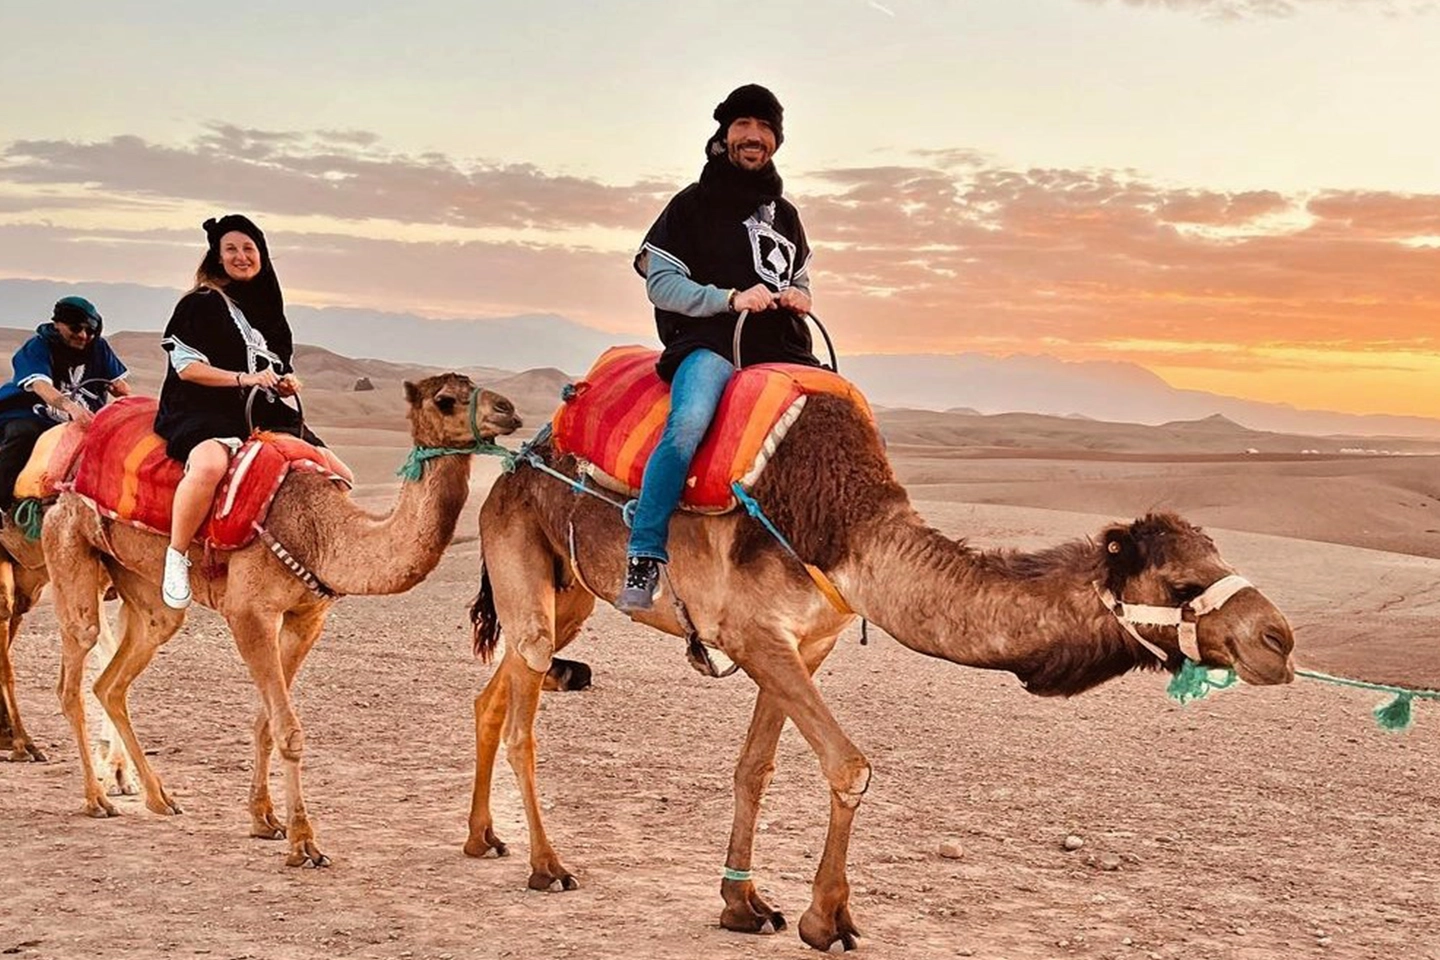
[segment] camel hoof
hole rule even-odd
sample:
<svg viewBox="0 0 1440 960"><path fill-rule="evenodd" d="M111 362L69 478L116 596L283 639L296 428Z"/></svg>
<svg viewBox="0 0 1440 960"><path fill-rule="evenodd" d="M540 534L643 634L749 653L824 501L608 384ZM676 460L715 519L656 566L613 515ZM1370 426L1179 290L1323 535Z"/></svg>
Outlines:
<svg viewBox="0 0 1440 960"><path fill-rule="evenodd" d="M47 762L48 758L38 747L28 741L13 747L7 759L11 762Z"/></svg>
<svg viewBox="0 0 1440 960"><path fill-rule="evenodd" d="M800 937L806 944L818 950L828 952L847 952L859 948L861 933L850 920L847 908L841 907L836 916L826 920L822 919L811 910L807 910L800 923Z"/></svg>
<svg viewBox="0 0 1440 960"><path fill-rule="evenodd" d="M302 867L309 866L315 868L327 867L331 865L331 860L318 850L317 846L311 841L307 841L288 855L286 865L292 867Z"/></svg>
<svg viewBox="0 0 1440 960"><path fill-rule="evenodd" d="M573 891L579 888L578 882L572 874L564 873L556 877L542 871L534 871L530 877L528 883L529 889L538 891L553 892Z"/></svg>
<svg viewBox="0 0 1440 960"><path fill-rule="evenodd" d="M139 785L127 779L117 779L107 790L107 795L112 797L127 796L134 796L140 793Z"/></svg>
<svg viewBox="0 0 1440 960"><path fill-rule="evenodd" d="M256 824L251 827L250 836L253 838L267 840L282 840L286 839L287 834L284 826L275 826Z"/></svg>
<svg viewBox="0 0 1440 960"><path fill-rule="evenodd" d="M787 929L787 922L781 912L767 909L759 911L747 904L735 909L727 907L722 913L720 923L721 927L732 932L768 935Z"/></svg>
<svg viewBox="0 0 1440 960"><path fill-rule="evenodd" d="M166 795L162 793L158 798L147 798L146 803L147 809L157 814L165 816L173 816L180 815L184 812L179 805Z"/></svg>
<svg viewBox="0 0 1440 960"><path fill-rule="evenodd" d="M493 850L494 858L508 857L510 851L507 845L496 836L492 829L487 828L481 837L472 837L467 840L463 848L465 855L476 858L486 858Z"/></svg>
<svg viewBox="0 0 1440 960"><path fill-rule="evenodd" d="M94 801L87 801L84 811L87 816L97 819L105 819L119 816L118 810L107 800L102 797Z"/></svg>

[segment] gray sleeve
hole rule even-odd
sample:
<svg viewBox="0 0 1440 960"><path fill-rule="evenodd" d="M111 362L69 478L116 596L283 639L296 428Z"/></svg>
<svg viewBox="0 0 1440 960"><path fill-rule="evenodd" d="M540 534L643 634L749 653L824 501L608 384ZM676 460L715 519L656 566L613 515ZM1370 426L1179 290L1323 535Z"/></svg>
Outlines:
<svg viewBox="0 0 1440 960"><path fill-rule="evenodd" d="M657 308L690 317L711 317L728 312L729 290L691 280L679 263L662 252L650 250L646 262L646 288L649 299Z"/></svg>

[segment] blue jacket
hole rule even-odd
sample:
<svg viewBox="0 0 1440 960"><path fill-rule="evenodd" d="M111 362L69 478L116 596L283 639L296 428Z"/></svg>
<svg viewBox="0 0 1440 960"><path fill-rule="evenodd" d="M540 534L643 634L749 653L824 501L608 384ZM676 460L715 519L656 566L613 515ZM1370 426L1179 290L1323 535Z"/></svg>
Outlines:
<svg viewBox="0 0 1440 960"><path fill-rule="evenodd" d="M18 419L29 418L52 423L57 422L46 404L30 389L38 381L43 381L95 412L106 403L108 385L123 378L128 371L102 336L94 337L84 350L78 351L66 345L52 321L38 326L35 334L15 354L12 361L14 373L11 380L0 386L0 425Z"/></svg>

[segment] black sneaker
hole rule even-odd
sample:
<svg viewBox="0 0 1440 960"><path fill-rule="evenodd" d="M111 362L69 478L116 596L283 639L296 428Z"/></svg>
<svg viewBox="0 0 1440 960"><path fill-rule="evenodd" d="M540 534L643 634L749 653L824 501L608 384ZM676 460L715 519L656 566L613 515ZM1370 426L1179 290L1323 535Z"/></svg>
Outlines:
<svg viewBox="0 0 1440 960"><path fill-rule="evenodd" d="M628 561L626 574L622 588L615 602L616 609L626 613L651 610L659 593L660 583L660 562L649 557L632 557Z"/></svg>

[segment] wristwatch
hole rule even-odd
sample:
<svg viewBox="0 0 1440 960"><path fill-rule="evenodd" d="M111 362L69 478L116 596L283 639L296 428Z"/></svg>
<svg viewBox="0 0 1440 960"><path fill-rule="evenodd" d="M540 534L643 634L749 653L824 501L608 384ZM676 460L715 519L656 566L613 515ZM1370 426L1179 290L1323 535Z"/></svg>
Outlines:
<svg viewBox="0 0 1440 960"><path fill-rule="evenodd" d="M728 291L726 304L727 310L734 311L734 303L737 291L733 288Z"/></svg>

